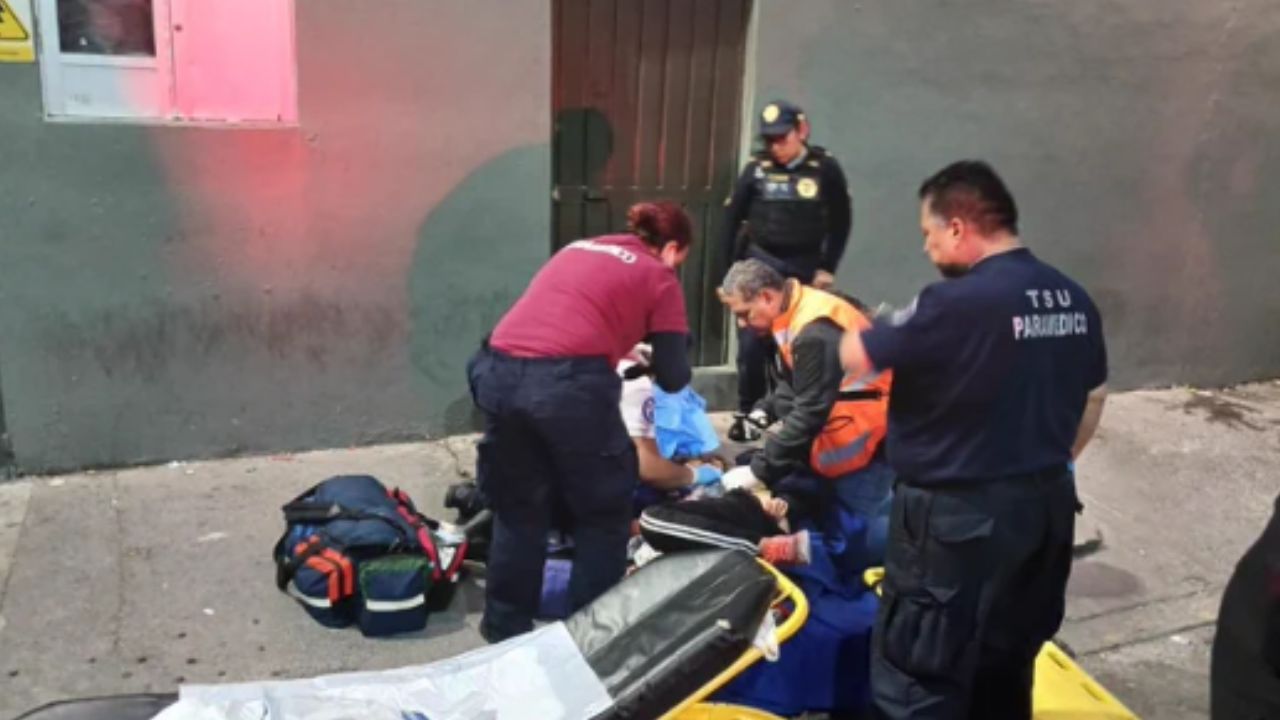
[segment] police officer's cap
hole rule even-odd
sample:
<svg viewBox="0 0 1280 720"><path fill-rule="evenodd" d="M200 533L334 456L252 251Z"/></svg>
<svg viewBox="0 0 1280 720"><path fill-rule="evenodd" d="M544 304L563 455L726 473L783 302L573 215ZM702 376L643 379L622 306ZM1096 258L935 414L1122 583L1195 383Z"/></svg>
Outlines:
<svg viewBox="0 0 1280 720"><path fill-rule="evenodd" d="M767 137L784 135L791 130L797 127L804 118L803 110L799 106L784 100L776 100L765 105L761 113L761 120L760 135Z"/></svg>

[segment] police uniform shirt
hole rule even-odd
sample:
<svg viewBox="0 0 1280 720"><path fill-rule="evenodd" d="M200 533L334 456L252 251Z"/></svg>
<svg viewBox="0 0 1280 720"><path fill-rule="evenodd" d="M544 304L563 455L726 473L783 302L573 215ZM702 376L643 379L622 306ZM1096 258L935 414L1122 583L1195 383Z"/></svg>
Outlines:
<svg viewBox="0 0 1280 720"><path fill-rule="evenodd" d="M1099 312L1083 288L1062 273L1035 258L1029 250L1020 248L983 259L964 276L928 285L910 307L884 319L861 335L872 366L896 371L889 405L888 458L901 477L913 482L984 479L1035 471L1068 462L1089 391L1106 382L1107 362Z"/></svg>
<svg viewBox="0 0 1280 720"><path fill-rule="evenodd" d="M802 259L805 272L821 269L834 274L845 250L852 226L852 203L845 175L837 160L821 147L807 147L804 155L788 165L779 165L762 152L745 166L727 203L727 216L721 240L729 264L745 256L748 244L753 244L783 260ZM737 242L745 222L748 243Z"/></svg>

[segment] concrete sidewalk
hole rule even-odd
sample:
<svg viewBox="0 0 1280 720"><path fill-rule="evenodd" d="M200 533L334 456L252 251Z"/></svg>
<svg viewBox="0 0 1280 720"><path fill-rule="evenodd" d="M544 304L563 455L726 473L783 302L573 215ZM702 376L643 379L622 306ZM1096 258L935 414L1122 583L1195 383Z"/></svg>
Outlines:
<svg viewBox="0 0 1280 720"><path fill-rule="evenodd" d="M443 658L481 644L474 628L482 601L475 583L467 583L448 612L433 616L424 634L392 640L368 641L357 630L323 630L275 589L270 551L281 530L279 505L331 474L365 472L408 490L428 514L442 515L444 488L472 471L472 438L453 438L439 442L185 464L19 481L0 486L0 719L50 700L112 693L172 690L179 683L295 677L347 670L385 668ZM1177 720L1206 717L1208 651L1218 599L1235 560L1261 530L1280 485L1280 384L1268 382L1215 393L1179 389L1118 395L1109 404L1099 437L1078 467L1086 510L1079 539L1097 541L1098 550L1077 563L1070 591L1069 618L1062 635L1080 655L1082 664L1143 717Z"/></svg>

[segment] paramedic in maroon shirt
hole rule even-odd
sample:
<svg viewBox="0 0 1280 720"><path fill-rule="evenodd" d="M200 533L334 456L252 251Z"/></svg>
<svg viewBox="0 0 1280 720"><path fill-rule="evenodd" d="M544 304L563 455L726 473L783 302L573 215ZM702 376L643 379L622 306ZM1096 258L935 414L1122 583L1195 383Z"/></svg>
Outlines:
<svg viewBox="0 0 1280 720"><path fill-rule="evenodd" d="M687 258L692 237L690 220L677 203L639 203L628 210L628 233L575 241L556 253L538 273L467 366L472 398L485 417L484 435L478 446L477 479L494 513L494 533L487 568L485 612L479 630L493 643L531 630L540 599L547 536L553 507L566 507L572 522L575 558L569 589L573 610L587 604L623 577L633 491L639 479L636 453L619 411L621 380L614 367L641 340L652 344L654 381L672 393L688 385L691 375L687 359L688 333L684 296L675 269Z"/></svg>

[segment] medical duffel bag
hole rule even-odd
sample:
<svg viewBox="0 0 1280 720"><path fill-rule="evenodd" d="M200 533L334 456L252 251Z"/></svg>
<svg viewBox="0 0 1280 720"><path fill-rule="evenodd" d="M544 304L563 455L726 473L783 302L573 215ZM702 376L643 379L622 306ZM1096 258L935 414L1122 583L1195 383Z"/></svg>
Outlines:
<svg viewBox="0 0 1280 720"><path fill-rule="evenodd" d="M356 623L365 635L378 636L422 630L430 611L446 604L466 556L466 538L439 535L440 524L417 511L407 494L398 489L388 489L374 477L363 475L329 477L282 507L287 528L272 552L277 568L277 587L296 599L315 620L328 627L345 627Z"/></svg>

